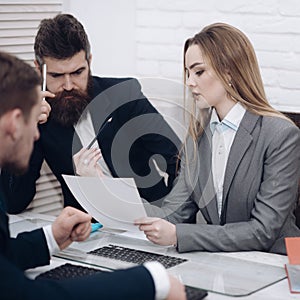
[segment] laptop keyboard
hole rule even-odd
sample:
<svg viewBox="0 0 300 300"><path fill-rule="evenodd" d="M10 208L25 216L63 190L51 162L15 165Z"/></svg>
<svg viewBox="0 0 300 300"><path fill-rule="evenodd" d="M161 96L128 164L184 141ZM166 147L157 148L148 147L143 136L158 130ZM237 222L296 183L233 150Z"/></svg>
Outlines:
<svg viewBox="0 0 300 300"><path fill-rule="evenodd" d="M187 300L198 300L203 299L208 295L207 291L192 287L188 286L185 286L185 289Z"/></svg>
<svg viewBox="0 0 300 300"><path fill-rule="evenodd" d="M94 268L84 266L69 264L71 263L67 263L65 264L60 266L52 269L43 273L42 273L35 278L38 279L48 279L59 280L67 278L73 278L77 277L93 275L93 274L101 272L106 272L101 270Z"/></svg>
<svg viewBox="0 0 300 300"><path fill-rule="evenodd" d="M85 266L75 265L68 263L65 264L60 266L52 269L43 273L36 277L36 279L46 279L57 280L74 278L79 277L92 275L101 272L106 272L95 268ZM207 295L206 291L191 287L187 286L185 286L186 296L187 294L187 300L198 300L202 299Z"/></svg>
<svg viewBox="0 0 300 300"><path fill-rule="evenodd" d="M187 259L185 259L164 255L143 251L110 244L110 245L99 248L87 253L90 254L100 256L112 259L119 260L131 263L140 264L150 261L157 261L161 263L165 268L170 268L177 265L187 261Z"/></svg>

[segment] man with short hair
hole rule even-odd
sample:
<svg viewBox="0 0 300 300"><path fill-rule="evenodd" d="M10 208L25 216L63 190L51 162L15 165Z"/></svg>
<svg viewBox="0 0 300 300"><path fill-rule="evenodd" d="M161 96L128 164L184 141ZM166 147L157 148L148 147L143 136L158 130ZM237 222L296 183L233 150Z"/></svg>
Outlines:
<svg viewBox="0 0 300 300"><path fill-rule="evenodd" d="M48 280L30 280L25 276L23 270L49 264L51 254L68 246L74 241L83 241L89 236L91 229L91 216L72 207L66 207L52 225L29 232L21 233L15 239L9 236L8 218L5 212L4 196L0 185L0 279L1 299L16 299L25 300L42 299L46 300L59 299L175 299L186 299L183 285L173 277L168 276L165 269L159 263L155 262L124 270L100 273L92 276L58 281ZM30 154L33 148L33 142L39 138L37 123L41 114L41 103L42 95L40 91L40 78L33 68L15 57L0 52L0 169L4 167L12 172L22 174L28 167Z"/></svg>
<svg viewBox="0 0 300 300"><path fill-rule="evenodd" d="M32 200L36 192L35 184L40 175L41 166L44 159L61 184L64 198L64 206L68 205L82 209L69 190L61 175L63 174L94 175L117 177L133 177L141 197L155 204L159 203L170 192L177 170L177 155L180 145L180 141L174 132L162 117L141 92L141 87L137 80L130 78L103 78L92 76L90 67L92 56L87 35L81 23L71 15L61 14L52 19L46 19L41 22L35 41L34 49L36 58L35 63L37 68L41 73L44 63L47 67L47 89L49 93L47 99L52 108L48 121L39 126L41 136L40 140L36 142L33 154L31 158L29 171L22 177L13 177L4 170L3 183L9 198L8 209L9 213L18 213L24 210ZM97 143L90 150L86 149L88 145L97 134Z"/></svg>

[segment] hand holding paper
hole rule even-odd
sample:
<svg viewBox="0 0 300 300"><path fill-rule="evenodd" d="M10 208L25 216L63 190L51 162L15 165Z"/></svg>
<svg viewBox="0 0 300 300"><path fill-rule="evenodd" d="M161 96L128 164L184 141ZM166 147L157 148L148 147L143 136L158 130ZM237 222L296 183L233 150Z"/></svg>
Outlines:
<svg viewBox="0 0 300 300"><path fill-rule="evenodd" d="M139 231L138 227L134 225L134 220L147 216L144 206L136 188L134 180L131 178L111 178L85 177L62 175L72 193L84 209L88 212L105 227L125 230L144 237L144 233Z"/></svg>

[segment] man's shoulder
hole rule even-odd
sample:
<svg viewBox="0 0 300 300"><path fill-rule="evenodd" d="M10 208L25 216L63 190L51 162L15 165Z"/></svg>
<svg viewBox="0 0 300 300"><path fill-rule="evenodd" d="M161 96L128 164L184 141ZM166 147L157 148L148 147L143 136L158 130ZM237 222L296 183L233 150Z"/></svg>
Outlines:
<svg viewBox="0 0 300 300"><path fill-rule="evenodd" d="M134 85L138 84L138 83L137 79L130 77L103 77L93 76L94 89L103 91L113 86L120 84L132 85L133 83Z"/></svg>

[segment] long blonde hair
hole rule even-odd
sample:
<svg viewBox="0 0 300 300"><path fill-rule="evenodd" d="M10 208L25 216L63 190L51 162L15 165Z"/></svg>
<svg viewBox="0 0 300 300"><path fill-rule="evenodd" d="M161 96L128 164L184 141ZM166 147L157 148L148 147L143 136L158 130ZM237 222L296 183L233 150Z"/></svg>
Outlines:
<svg viewBox="0 0 300 300"><path fill-rule="evenodd" d="M185 65L185 55L188 48L192 45L198 45L207 64L211 66L216 75L222 83L227 92L229 97L235 101L240 103L249 111L255 114L265 116L275 116L287 119L283 114L271 107L266 97L262 80L255 52L251 43L244 33L232 26L224 23L214 23L203 28L202 31L187 40L184 45L184 67ZM195 142L195 144L209 118L207 117L203 119L203 114L198 117L195 111L197 107L193 107L195 115L190 118L189 125L189 133ZM231 76L230 84L228 84L228 74ZM184 82L186 79L186 71L184 71Z"/></svg>

